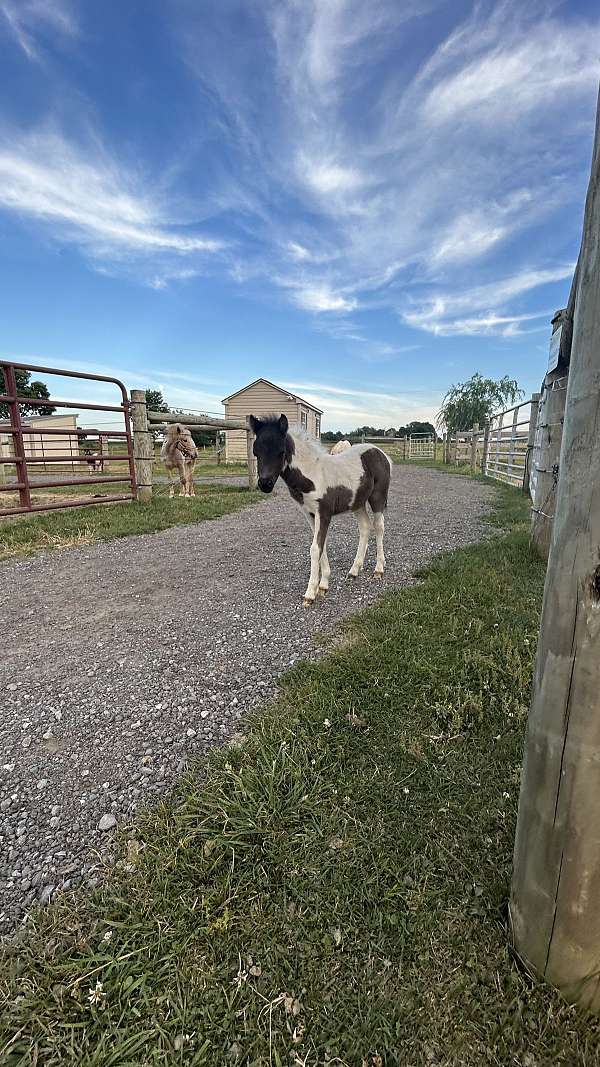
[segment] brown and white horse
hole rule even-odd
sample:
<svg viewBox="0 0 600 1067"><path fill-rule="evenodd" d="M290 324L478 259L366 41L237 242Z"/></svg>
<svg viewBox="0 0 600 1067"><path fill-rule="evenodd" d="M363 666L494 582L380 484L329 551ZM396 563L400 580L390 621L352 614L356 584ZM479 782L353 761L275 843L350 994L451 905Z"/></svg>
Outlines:
<svg viewBox="0 0 600 1067"><path fill-rule="evenodd" d="M375 529L377 556L374 577L381 578L385 569L384 542L384 517L391 476L391 462L385 453L373 445L365 444L351 446L337 455L330 454L302 430L290 429L284 414L263 419L250 416L250 424L255 436L253 451L257 459L259 488L266 493L271 493L279 476L285 482L292 497L308 518L313 534L310 553L311 565L310 577L304 597L304 606L312 605L318 593L325 594L329 586L330 569L326 546L329 527L332 517L351 510L356 516L359 529L359 546L348 576L357 577L363 567L371 529ZM372 521L367 510L368 504L372 513Z"/></svg>
<svg viewBox="0 0 600 1067"><path fill-rule="evenodd" d="M165 435L165 439L161 449L161 459L167 471L170 481L169 497L173 499L178 473L181 485L179 496L184 497L195 497L193 477L194 468L197 457L197 449L189 430L180 424L176 423L168 427Z"/></svg>

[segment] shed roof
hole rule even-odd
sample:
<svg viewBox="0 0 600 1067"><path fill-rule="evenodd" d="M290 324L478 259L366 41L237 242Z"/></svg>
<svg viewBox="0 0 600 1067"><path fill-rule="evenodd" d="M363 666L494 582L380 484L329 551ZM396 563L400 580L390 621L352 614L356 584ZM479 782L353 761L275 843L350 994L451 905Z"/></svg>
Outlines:
<svg viewBox="0 0 600 1067"><path fill-rule="evenodd" d="M275 389L287 398L291 398L297 402L301 403L320 415L323 414L322 410L296 394L262 377L261 377L234 392L230 395L223 399L222 403L226 403L235 397L243 393L253 386L261 382L266 384Z"/></svg>

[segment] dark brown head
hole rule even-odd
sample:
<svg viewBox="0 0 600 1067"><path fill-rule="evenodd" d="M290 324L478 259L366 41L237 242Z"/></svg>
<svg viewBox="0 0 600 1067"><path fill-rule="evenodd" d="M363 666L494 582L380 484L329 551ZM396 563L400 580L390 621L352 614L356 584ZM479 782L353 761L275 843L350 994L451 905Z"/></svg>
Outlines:
<svg viewBox="0 0 600 1067"><path fill-rule="evenodd" d="M250 426L255 436L253 452L257 460L258 472L258 487L265 493L271 493L278 478L289 463L293 450L293 445L288 435L288 418L282 413L279 417L275 416L260 420L251 414L249 420Z"/></svg>

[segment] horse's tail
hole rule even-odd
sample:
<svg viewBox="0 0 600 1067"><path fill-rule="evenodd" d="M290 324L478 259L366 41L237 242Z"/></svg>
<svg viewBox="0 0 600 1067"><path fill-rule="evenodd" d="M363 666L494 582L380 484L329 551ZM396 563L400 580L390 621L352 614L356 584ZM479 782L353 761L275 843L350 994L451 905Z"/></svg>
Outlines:
<svg viewBox="0 0 600 1067"><path fill-rule="evenodd" d="M389 456L381 449L376 446L373 446L362 454L361 458L364 466L373 479L373 489L369 498L369 502L374 513L382 512L386 509L391 478L392 462Z"/></svg>

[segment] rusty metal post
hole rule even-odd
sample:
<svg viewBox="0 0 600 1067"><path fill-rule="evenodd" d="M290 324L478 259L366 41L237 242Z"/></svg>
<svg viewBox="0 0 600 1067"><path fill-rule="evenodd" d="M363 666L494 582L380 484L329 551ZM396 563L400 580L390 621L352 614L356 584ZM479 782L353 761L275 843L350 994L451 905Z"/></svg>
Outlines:
<svg viewBox="0 0 600 1067"><path fill-rule="evenodd" d="M13 365L7 364L4 368L5 387L8 400L9 414L13 439L13 447L17 477L19 487L20 507L31 508L31 496L22 428L21 417L19 407L15 370Z"/></svg>

